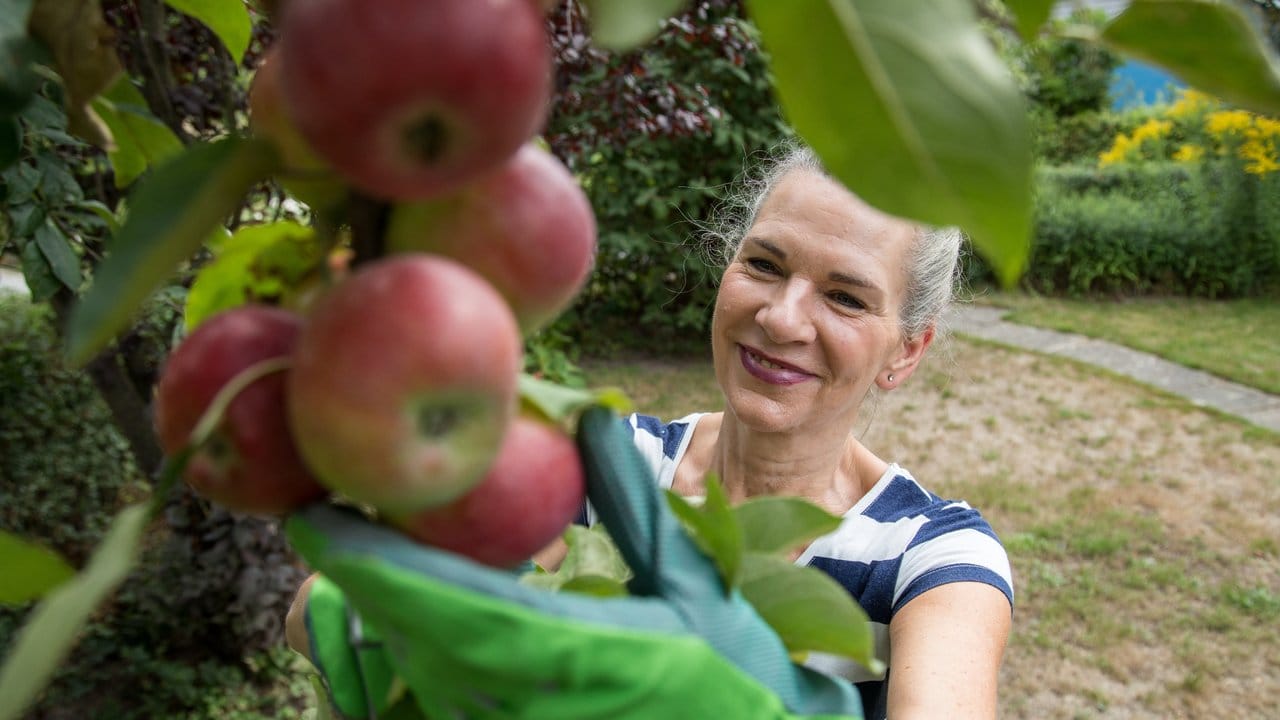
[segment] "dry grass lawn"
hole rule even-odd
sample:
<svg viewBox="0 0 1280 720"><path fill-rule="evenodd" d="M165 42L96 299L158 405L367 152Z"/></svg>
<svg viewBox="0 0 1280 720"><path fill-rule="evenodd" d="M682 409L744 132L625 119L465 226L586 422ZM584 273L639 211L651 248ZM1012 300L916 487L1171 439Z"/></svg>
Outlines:
<svg viewBox="0 0 1280 720"><path fill-rule="evenodd" d="M1001 677L1001 717L1007 719L1275 717L1280 701L1280 437L1195 407L1123 379L1063 360L957 339L938 353L900 390L885 397L857 431L880 456L901 462L937 494L964 499L984 512L1008 547L1014 567L1017 598L1014 629ZM669 418L697 409L712 409L718 401L708 362L676 363L586 364L591 385L616 384L626 389L641 410Z"/></svg>

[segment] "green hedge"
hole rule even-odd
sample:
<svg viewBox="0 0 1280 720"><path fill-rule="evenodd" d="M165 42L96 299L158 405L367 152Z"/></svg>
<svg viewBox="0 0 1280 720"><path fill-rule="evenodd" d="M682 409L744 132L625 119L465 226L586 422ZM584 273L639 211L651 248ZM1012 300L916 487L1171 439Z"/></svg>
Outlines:
<svg viewBox="0 0 1280 720"><path fill-rule="evenodd" d="M240 696L279 672L282 622L291 597L305 575L274 522L227 513L197 498L183 487L174 492L163 516L147 534L142 560L118 592L86 628L78 644L35 709L31 717L130 718L231 718L221 699L211 708L211 698ZM63 366L51 311L12 293L0 292L0 507L0 529L44 543L80 565L99 542L118 508L149 493L148 481L135 468L125 440L116 432L109 412L86 374ZM147 356L175 319L171 303L160 301L147 309L140 331L128 339ZM33 605L0 608L0 648L7 648ZM265 708L235 717L290 717L277 698L264 698Z"/></svg>
<svg viewBox="0 0 1280 720"><path fill-rule="evenodd" d="M1022 281L1026 287L1050 294L1176 294L1210 298L1258 295L1275 291L1280 282L1280 178L1275 174L1260 177L1244 173L1232 163L1152 163L1118 165L1101 169L1084 165L1039 168L1037 178L1035 228L1029 267ZM981 262L975 263L971 278L989 279L990 273Z"/></svg>
<svg viewBox="0 0 1280 720"><path fill-rule="evenodd" d="M0 291L0 438L0 529L43 541L79 565L104 534L122 489L144 481L132 461L126 442L114 428L109 411L86 375L62 365L51 312L45 305L33 305L17 294Z"/></svg>

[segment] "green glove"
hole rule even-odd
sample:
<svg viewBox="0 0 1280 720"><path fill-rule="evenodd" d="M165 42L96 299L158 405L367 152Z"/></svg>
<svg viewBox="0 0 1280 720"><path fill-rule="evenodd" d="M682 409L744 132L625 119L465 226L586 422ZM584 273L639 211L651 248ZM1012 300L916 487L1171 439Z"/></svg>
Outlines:
<svg viewBox="0 0 1280 720"><path fill-rule="evenodd" d="M323 504L309 507L288 520L287 531L293 546L323 578L312 587L306 615L312 658L324 677L335 708L346 717L370 717L603 719L673 717L771 720L801 716L862 718L859 696L851 684L793 664L779 638L736 591L728 595L713 564L683 531L619 419L608 411L596 407L583 414L578 435L590 500L633 572L629 597L597 598L571 593L552 593L522 585L513 574L413 542L396 531L370 523L354 513Z"/></svg>

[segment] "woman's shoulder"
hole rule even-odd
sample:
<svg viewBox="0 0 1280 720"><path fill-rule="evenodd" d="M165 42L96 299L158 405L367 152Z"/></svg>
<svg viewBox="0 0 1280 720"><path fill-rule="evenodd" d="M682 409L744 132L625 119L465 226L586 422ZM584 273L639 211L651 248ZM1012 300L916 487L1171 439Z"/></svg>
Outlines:
<svg viewBox="0 0 1280 720"><path fill-rule="evenodd" d="M924 488L906 469L892 464L871 492L849 511L838 529L814 542L803 559L835 576L867 604L877 605L882 623L898 608L925 590L947 582L974 581L995 585L1013 600L1012 579L1008 556L993 528L980 512L962 500L946 499Z"/></svg>
<svg viewBox="0 0 1280 720"><path fill-rule="evenodd" d="M647 459L657 460L661 459L674 460L685 445L699 419L709 413L697 412L666 422L657 417L638 413L633 413L623 418L631 432L636 446Z"/></svg>

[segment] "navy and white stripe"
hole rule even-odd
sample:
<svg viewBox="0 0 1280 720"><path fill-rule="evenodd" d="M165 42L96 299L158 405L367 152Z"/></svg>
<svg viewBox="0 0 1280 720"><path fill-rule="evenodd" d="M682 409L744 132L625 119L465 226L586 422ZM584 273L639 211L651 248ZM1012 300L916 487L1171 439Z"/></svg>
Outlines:
<svg viewBox="0 0 1280 720"><path fill-rule="evenodd" d="M952 582L981 582L998 588L1013 602L1012 578L1007 555L990 525L967 503L943 499L922 487L906 470L893 463L876 485L846 513L839 529L814 541L795 562L823 570L848 590L870 616L877 641L877 656L888 662L888 625L897 610L925 591ZM670 488L678 465L694 433L690 432L704 413L695 413L666 424L653 417L634 414L627 418L637 448L657 476L660 486ZM805 664L825 672L841 675L858 682L878 679L856 664L841 658L813 653ZM587 520L595 522L594 512L589 511Z"/></svg>

